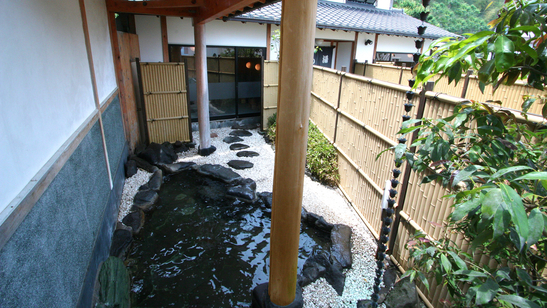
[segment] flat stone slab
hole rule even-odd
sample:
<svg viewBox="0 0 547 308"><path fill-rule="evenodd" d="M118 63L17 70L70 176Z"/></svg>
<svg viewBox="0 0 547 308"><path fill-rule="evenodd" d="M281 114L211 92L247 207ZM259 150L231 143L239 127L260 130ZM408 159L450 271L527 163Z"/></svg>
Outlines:
<svg viewBox="0 0 547 308"><path fill-rule="evenodd" d="M259 153L252 151L241 151L236 154L239 157L254 157L259 156Z"/></svg>
<svg viewBox="0 0 547 308"><path fill-rule="evenodd" d="M332 258L338 261L343 268L351 268L352 262L352 255L351 250L352 246L351 241L352 230L349 226L341 224L335 224L331 231L331 243L332 241L331 254Z"/></svg>
<svg viewBox="0 0 547 308"><path fill-rule="evenodd" d="M231 134L228 134L232 136L243 137L247 137L252 136L252 133L246 130L235 130L229 133Z"/></svg>
<svg viewBox="0 0 547 308"><path fill-rule="evenodd" d="M230 144L236 142L240 142L245 141L241 138L236 136L228 136L223 139L224 142Z"/></svg>
<svg viewBox="0 0 547 308"><path fill-rule="evenodd" d="M229 168L224 167L220 165L205 164L196 169L197 172L203 175L209 176L222 181L226 183L231 183L237 180L241 179L241 176Z"/></svg>
<svg viewBox="0 0 547 308"><path fill-rule="evenodd" d="M228 164L229 166L235 169L240 170L251 168L255 165L254 164L250 162L241 160L232 160L228 162Z"/></svg>
<svg viewBox="0 0 547 308"><path fill-rule="evenodd" d="M160 168L168 174L174 174L189 169L195 165L197 165L193 162L178 162L180 163L166 164L159 164Z"/></svg>
<svg viewBox="0 0 547 308"><path fill-rule="evenodd" d="M230 146L230 150L241 150L249 148L249 146L244 144L239 143L235 143Z"/></svg>

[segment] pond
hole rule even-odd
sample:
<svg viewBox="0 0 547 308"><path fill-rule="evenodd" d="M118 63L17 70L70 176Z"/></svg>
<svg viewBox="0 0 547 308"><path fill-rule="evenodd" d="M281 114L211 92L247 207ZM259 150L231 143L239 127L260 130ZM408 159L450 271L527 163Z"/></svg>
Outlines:
<svg viewBox="0 0 547 308"><path fill-rule="evenodd" d="M268 281L269 244L271 210L260 200L251 204L225 197L226 184L200 175L193 169L178 174L166 177L160 192L160 202L155 210L147 215L147 222L133 242L127 258L128 267L132 276L132 307L251 307L251 290L257 285ZM305 261L313 252L330 251L330 235L302 224L300 237L299 274Z"/></svg>

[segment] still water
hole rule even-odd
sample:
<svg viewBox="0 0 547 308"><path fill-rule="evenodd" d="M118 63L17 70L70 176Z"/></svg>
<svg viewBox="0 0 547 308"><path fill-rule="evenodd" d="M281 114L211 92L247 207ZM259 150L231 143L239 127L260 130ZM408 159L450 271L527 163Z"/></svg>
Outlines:
<svg viewBox="0 0 547 308"><path fill-rule="evenodd" d="M270 221L270 211L261 202L250 204L225 198L226 184L198 175L193 169L166 178L160 193L160 203L152 214L147 215L147 220L139 235L135 238L128 256L129 271L132 276L132 307L251 307L251 291L257 285L268 281ZM314 251L328 250L330 243L328 235L310 228L303 224L301 228L300 242L299 273L305 261Z"/></svg>

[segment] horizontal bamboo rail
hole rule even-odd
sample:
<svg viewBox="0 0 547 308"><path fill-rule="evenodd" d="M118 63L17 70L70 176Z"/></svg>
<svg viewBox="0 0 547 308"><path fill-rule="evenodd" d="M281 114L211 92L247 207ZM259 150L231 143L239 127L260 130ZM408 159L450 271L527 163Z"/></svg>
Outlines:
<svg viewBox="0 0 547 308"><path fill-rule="evenodd" d="M169 120L186 119L190 118L188 117L190 116L179 116L177 117L173 117L157 118L153 118L147 119L147 122L152 122L156 121Z"/></svg>

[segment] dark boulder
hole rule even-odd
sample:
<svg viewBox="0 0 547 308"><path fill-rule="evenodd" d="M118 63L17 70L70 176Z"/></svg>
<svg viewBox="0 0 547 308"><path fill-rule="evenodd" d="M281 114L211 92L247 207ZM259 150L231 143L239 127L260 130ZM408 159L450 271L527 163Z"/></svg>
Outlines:
<svg viewBox="0 0 547 308"><path fill-rule="evenodd" d="M311 257L307 259L304 265L303 274L300 283L310 283L321 277L324 277L330 285L334 288L338 295L342 296L345 285L345 274L343 273L341 265L337 261L331 262L328 252L314 252Z"/></svg>
<svg viewBox="0 0 547 308"><path fill-rule="evenodd" d="M232 160L227 163L230 167L231 167L237 170L241 170L251 168L255 165L254 164L250 162L241 160Z"/></svg>
<svg viewBox="0 0 547 308"><path fill-rule="evenodd" d="M338 261L343 268L351 268L352 262L352 254L351 250L352 246L351 239L352 231L350 227L342 224L335 224L331 231L331 240L332 244L331 249L331 256L334 260Z"/></svg>
<svg viewBox="0 0 547 308"><path fill-rule="evenodd" d="M257 194L263 200L264 204L267 208L271 208L272 206L272 196L273 196L272 192L261 192Z"/></svg>
<svg viewBox="0 0 547 308"><path fill-rule="evenodd" d="M144 151L139 154L139 157L145 160L151 164L156 165L161 163L166 164L170 164L174 162L178 157L174 150L173 146L169 143L165 143L161 145L156 143L151 143Z"/></svg>
<svg viewBox="0 0 547 308"><path fill-rule="evenodd" d="M129 178L136 174L138 171L137 165L136 161L132 160L128 160L125 164L125 174L126 178Z"/></svg>
<svg viewBox="0 0 547 308"><path fill-rule="evenodd" d="M159 168L156 167L149 163L145 160L135 155L131 155L129 158L130 160L134 160L136 163L138 168L140 168L148 172L152 173Z"/></svg>
<svg viewBox="0 0 547 308"><path fill-rule="evenodd" d="M386 297L384 303L388 308L417 308L421 307L415 283L410 281L410 277L405 277L397 282L393 287Z"/></svg>
<svg viewBox="0 0 547 308"><path fill-rule="evenodd" d="M111 256L101 264L98 276L98 295L96 307L113 308L113 307L122 308L127 308L131 307L130 294L130 277L125 265L121 259Z"/></svg>
<svg viewBox="0 0 547 308"><path fill-rule="evenodd" d="M205 164L201 166L196 169L197 172L203 175L209 176L218 180L220 180L226 183L231 183L237 180L241 179L241 176L229 168L224 167L220 165Z"/></svg>
<svg viewBox="0 0 547 308"><path fill-rule="evenodd" d="M156 170L153 174L148 182L148 186L150 190L159 191L163 182L163 172L160 170Z"/></svg>
<svg viewBox="0 0 547 308"><path fill-rule="evenodd" d="M249 146L244 144L239 143L235 143L230 146L230 150L241 150L249 148Z"/></svg>
<svg viewBox="0 0 547 308"><path fill-rule="evenodd" d="M150 211L155 203L156 203L159 197L158 193L156 191L152 190L142 190L144 191L140 191L135 195L134 200L133 207L137 208L146 212Z"/></svg>
<svg viewBox="0 0 547 308"><path fill-rule="evenodd" d="M138 234L142 228L144 224L145 220L145 216L143 211L141 210L137 210L125 216L122 221L125 225L130 227L131 229L132 234Z"/></svg>
<svg viewBox="0 0 547 308"><path fill-rule="evenodd" d="M110 256L114 256L120 258L124 255L127 248L131 242L133 238L132 236L132 232L124 229L118 229L114 231L112 239L112 243L110 249Z"/></svg>
<svg viewBox="0 0 547 308"><path fill-rule="evenodd" d="M226 191L226 196L232 198L237 199L244 202L251 203L255 202L257 200L256 189L256 182L251 179L245 179L237 181L237 185L228 188L227 193Z"/></svg>
<svg viewBox="0 0 547 308"><path fill-rule="evenodd" d="M327 222L325 220L323 217L314 213L308 213L306 221L307 222L309 226L314 226L318 229L325 232L330 233L330 232L334 226L334 225Z"/></svg>
<svg viewBox="0 0 547 308"><path fill-rule="evenodd" d="M180 141L176 141L173 145L175 153L180 153L185 152L189 150L189 147L185 144Z"/></svg>

